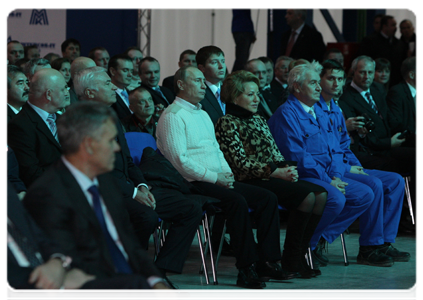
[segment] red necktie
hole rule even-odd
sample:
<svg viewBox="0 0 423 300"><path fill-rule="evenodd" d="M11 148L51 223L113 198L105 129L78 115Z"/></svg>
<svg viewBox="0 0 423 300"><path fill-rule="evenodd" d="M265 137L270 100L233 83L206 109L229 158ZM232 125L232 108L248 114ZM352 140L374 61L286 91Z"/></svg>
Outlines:
<svg viewBox="0 0 423 300"><path fill-rule="evenodd" d="M285 56L290 56L290 54L295 43L295 38L296 34L297 34L295 30L293 31L292 31L286 50Z"/></svg>

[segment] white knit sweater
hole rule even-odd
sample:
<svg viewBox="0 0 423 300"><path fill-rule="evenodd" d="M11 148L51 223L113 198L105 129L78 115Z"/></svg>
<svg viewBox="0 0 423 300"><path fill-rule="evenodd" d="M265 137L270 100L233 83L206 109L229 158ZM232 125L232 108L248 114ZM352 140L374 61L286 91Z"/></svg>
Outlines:
<svg viewBox="0 0 423 300"><path fill-rule="evenodd" d="M178 97L174 101L162 114L158 122L156 131L157 145L162 154L166 157L184 178L189 181L203 181L212 183L216 183L218 173L227 172L232 172L222 153L216 140L213 124L210 118L206 112L202 110L200 103L196 106Z"/></svg>

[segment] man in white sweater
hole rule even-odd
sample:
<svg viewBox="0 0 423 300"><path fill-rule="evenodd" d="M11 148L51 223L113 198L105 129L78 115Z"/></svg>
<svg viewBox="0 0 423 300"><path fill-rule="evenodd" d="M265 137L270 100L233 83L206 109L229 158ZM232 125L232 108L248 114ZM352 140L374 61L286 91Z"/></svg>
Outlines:
<svg viewBox="0 0 423 300"><path fill-rule="evenodd" d="M232 172L223 155L216 140L213 123L207 113L201 109L200 101L204 98L206 88L204 75L200 70L192 66L180 68L175 75L178 89L176 99L163 113L158 122L156 135L158 147L165 157L169 160L182 176L203 191L204 195L216 198L221 200L218 206L222 209L224 216L227 220L227 227L231 237L231 243L236 259L236 266L239 271L237 285L249 288L261 288L265 287L264 281L271 279L289 279L298 277L298 273L288 273L282 270L278 262L280 258L279 219L276 195L267 190L235 181ZM258 246L254 241L248 207L254 210L253 214L257 224Z"/></svg>

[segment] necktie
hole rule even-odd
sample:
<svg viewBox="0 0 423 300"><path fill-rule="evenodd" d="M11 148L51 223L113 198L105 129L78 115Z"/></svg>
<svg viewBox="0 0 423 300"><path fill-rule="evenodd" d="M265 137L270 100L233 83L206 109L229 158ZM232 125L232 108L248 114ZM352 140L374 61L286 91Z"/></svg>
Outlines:
<svg viewBox="0 0 423 300"><path fill-rule="evenodd" d="M260 102L262 105L265 111L265 112L269 117L269 119L272 115L273 114L268 105L266 101L262 95L260 93L260 97L259 95L261 101Z"/></svg>
<svg viewBox="0 0 423 300"><path fill-rule="evenodd" d="M158 87L153 88L154 90L158 92L161 96L167 103L169 106L169 101L168 103L167 99L162 92L160 88L161 87L156 86Z"/></svg>
<svg viewBox="0 0 423 300"><path fill-rule="evenodd" d="M126 90L123 90L121 93L121 95L124 99L125 103L129 106L129 98L128 94Z"/></svg>
<svg viewBox="0 0 423 300"><path fill-rule="evenodd" d="M56 119L56 115L54 114L49 114L47 120L47 121L49 125L50 130L53 136L56 140L58 142L59 142L58 138L57 133Z"/></svg>
<svg viewBox="0 0 423 300"><path fill-rule="evenodd" d="M224 116L225 114L225 112L226 104L221 101L220 94L220 87L216 92L215 97L216 95L216 99L217 99L220 106L222 110Z"/></svg>
<svg viewBox="0 0 423 300"><path fill-rule="evenodd" d="M417 118L417 122L416 135L420 135L420 91L417 91L416 95L414 97L414 104L416 107Z"/></svg>
<svg viewBox="0 0 423 300"><path fill-rule="evenodd" d="M369 104L370 104L372 109L374 110L376 114L378 114L378 110L375 102L371 96L372 95L368 92L367 91L365 95L367 99Z"/></svg>
<svg viewBox="0 0 423 300"><path fill-rule="evenodd" d="M100 201L100 195L97 187L93 184L88 190L92 196L94 209L94 212L100 224L102 230L105 237L109 252L110 253L115 267L118 273L122 273L131 274L133 273L128 263L120 250L117 246L115 242L112 238L107 228Z"/></svg>
<svg viewBox="0 0 423 300"><path fill-rule="evenodd" d="M295 38L296 34L297 34L295 30L293 31L292 32L290 38L288 42L288 43L285 54L287 56L289 56L295 43Z"/></svg>
<svg viewBox="0 0 423 300"><path fill-rule="evenodd" d="M34 268L44 263L41 255L37 250L36 245L31 244L29 243L27 238L13 225L15 224L9 224L8 222L8 232L19 247L29 262L30 263L30 267Z"/></svg>
<svg viewBox="0 0 423 300"><path fill-rule="evenodd" d="M313 118L317 120L316 114L315 113L313 107L310 107L310 110L307 112L314 117Z"/></svg>

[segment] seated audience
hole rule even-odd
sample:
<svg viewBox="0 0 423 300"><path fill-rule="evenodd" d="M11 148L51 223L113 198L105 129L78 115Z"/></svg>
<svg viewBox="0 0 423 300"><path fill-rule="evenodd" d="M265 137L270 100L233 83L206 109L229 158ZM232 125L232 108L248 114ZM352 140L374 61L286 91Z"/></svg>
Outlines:
<svg viewBox="0 0 423 300"><path fill-rule="evenodd" d="M24 72L27 78L28 78L29 84L31 84L32 78L34 74L38 71L42 69L49 68L51 68L51 66L48 61L48 60L41 58L37 58L29 60L27 63L26 63L24 68Z"/></svg>
<svg viewBox="0 0 423 300"><path fill-rule="evenodd" d="M270 190L278 196L279 204L290 210L282 259L282 266L284 270L299 272L302 277L308 278L322 273L316 269L312 272L306 262L305 257L312 235L319 222L325 206L327 193L325 189L312 183L305 181L299 180L296 168L296 162L286 161L279 151L269 129L265 119L257 114L259 99L259 80L252 73L245 71L237 71L228 76L224 81L222 88L222 99L226 104L227 112L225 116L220 118L216 126L216 137L225 158L234 174L235 180Z"/></svg>
<svg viewBox="0 0 423 300"><path fill-rule="evenodd" d="M79 41L73 38L70 38L66 40L61 44L61 49L63 58L67 58L69 59L71 63L77 58L80 56L80 52L81 46Z"/></svg>
<svg viewBox="0 0 423 300"><path fill-rule="evenodd" d="M98 66L108 69L108 65L110 58L110 56L106 48L102 47L96 47L92 49L91 49L88 55L88 57L92 59L96 64Z"/></svg>
<svg viewBox="0 0 423 300"><path fill-rule="evenodd" d="M290 57L284 56L279 56L276 61L274 72L275 76L270 85L272 93L277 97L279 102L282 104L286 101L289 93L287 89L288 85L289 63L294 60Z"/></svg>
<svg viewBox="0 0 423 300"><path fill-rule="evenodd" d="M67 84L69 85L69 83L71 79L71 71L70 73L71 66L70 61L66 58L60 58L53 61L53 63L51 65L52 68L59 71L64 77Z"/></svg>
<svg viewBox="0 0 423 300"><path fill-rule="evenodd" d="M163 113L158 122L157 131L157 145L162 154L166 157L184 178L202 191L205 195L222 200L218 205L227 221L227 229L231 236L231 243L236 259L236 266L239 270L237 282L238 286L249 288L261 288L265 287L264 281L271 279L287 279L298 277L299 273L283 271L277 262L281 259L279 235L279 219L276 195L265 189L235 181L234 176L222 153L216 140L213 124L207 113L201 109L200 101L204 98L206 88L205 77L200 70L192 66L185 66L176 72L175 79L178 89L177 98ZM257 226L258 244L256 244L252 231L252 225L248 211L249 206L254 210L253 217Z"/></svg>
<svg viewBox="0 0 423 300"><path fill-rule="evenodd" d="M18 41L14 40L7 43L7 54L8 64L15 64L16 61L20 59L24 58L24 48L22 44Z"/></svg>
<svg viewBox="0 0 423 300"><path fill-rule="evenodd" d="M344 161L344 154L331 129L328 117L316 103L320 101L321 88L319 84L322 66L315 62L296 66L289 73L289 88L290 94L287 101L279 107L268 123L272 134L280 151L286 159L298 162L298 173L301 179L320 185L328 191L327 202L322 217L311 239L311 248L315 249L321 237L331 243L342 233L359 217L363 214L369 214L370 218L360 218L360 248L357 258L357 263L375 266L392 266L394 262L393 258L378 250L382 244L378 225L384 220L373 217L380 215L380 203L375 207L371 205L374 200L374 193L371 188L345 176L346 172L351 171L359 174L363 171L352 169L347 171ZM313 251L314 256L319 251ZM322 257L321 261L327 264Z"/></svg>
<svg viewBox="0 0 423 300"><path fill-rule="evenodd" d="M131 84L127 87L128 90L132 90L141 85L141 80L139 74L139 64L140 62L143 58L144 57L142 52L140 48L135 46L131 47L128 47L124 54L128 55L131 59L133 64L133 69L132 80Z"/></svg>
<svg viewBox="0 0 423 300"><path fill-rule="evenodd" d="M79 269L100 279L109 279L111 286L102 285L106 288L114 288L113 283L125 285L121 288L144 288L155 287L158 283L162 288L164 284L161 274L139 244L132 229L119 188L114 178L109 172L113 169L115 153L121 149L115 139L117 135L116 124L117 118L114 112L105 105L84 102L72 105L58 122L59 139L63 150L63 156L30 187L23 203L25 207L40 227L53 239L58 243L65 253L72 257L71 266Z"/></svg>
<svg viewBox="0 0 423 300"><path fill-rule="evenodd" d="M378 58L376 59L375 60L375 65L374 82L376 82L382 85L383 86L383 90L384 92L383 96L385 99L389 88L389 84L391 71L391 66L390 62L386 59L382 58Z"/></svg>
<svg viewBox="0 0 423 300"><path fill-rule="evenodd" d="M22 107L27 102L28 98L29 91L28 80L24 73L23 73L21 69L13 65L8 65L7 68L7 122L11 121L21 111Z"/></svg>
<svg viewBox="0 0 423 300"><path fill-rule="evenodd" d="M8 123L8 144L14 151L19 164L19 173L24 184L28 187L50 166L61 156L61 146L58 140L57 131L56 120L58 116L56 113L70 104L69 93L67 85L61 73L53 69L43 69L34 74L27 101L18 115Z"/></svg>
<svg viewBox="0 0 423 300"><path fill-rule="evenodd" d="M40 52L37 45L29 45L24 47L24 57L28 59L40 58Z"/></svg>
<svg viewBox="0 0 423 300"><path fill-rule="evenodd" d="M156 128L158 119L155 115L155 109L154 102L150 93L143 87L139 87L129 92L129 108L133 113L122 120L122 124L127 132L143 132L151 134L156 139Z"/></svg>

